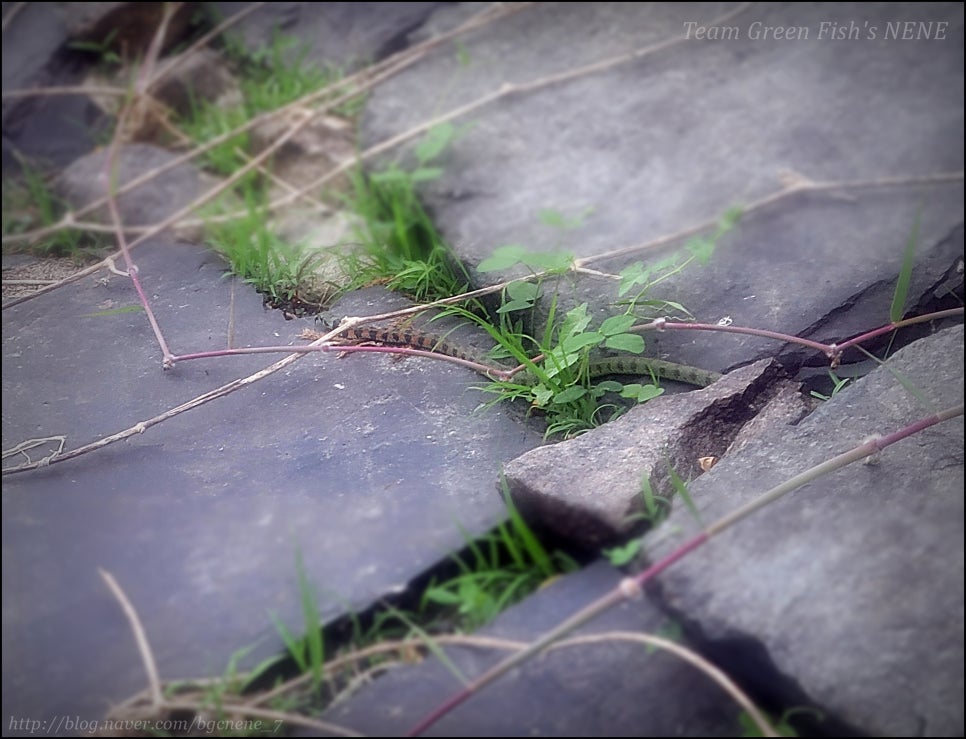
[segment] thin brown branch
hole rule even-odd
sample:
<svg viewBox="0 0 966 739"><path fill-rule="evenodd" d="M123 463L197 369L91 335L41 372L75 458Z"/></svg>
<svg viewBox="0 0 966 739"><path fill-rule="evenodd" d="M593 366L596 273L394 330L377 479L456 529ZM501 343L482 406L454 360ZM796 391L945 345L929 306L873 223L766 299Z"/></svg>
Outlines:
<svg viewBox="0 0 966 739"><path fill-rule="evenodd" d="M644 633L616 631L573 637L561 641L551 647L553 649L605 642L624 641L652 646L671 653L698 669L716 683L750 716L764 736L775 737L781 736L766 717L740 688L728 675L697 653L673 641Z"/></svg>
<svg viewBox="0 0 966 739"><path fill-rule="evenodd" d="M162 7L162 18L153 36L140 68L135 87L135 98L140 99L145 97L151 79L155 76L155 72L170 22L178 10L183 6L183 2L165 2Z"/></svg>
<svg viewBox="0 0 966 739"><path fill-rule="evenodd" d="M91 265L36 291L26 295L11 299L3 304L3 309L15 306L70 283L97 272L106 267L109 259L105 258L104 260ZM109 257L112 259L120 256L119 251ZM110 232L114 232L111 228Z"/></svg>
<svg viewBox="0 0 966 739"><path fill-rule="evenodd" d="M951 317L964 315L964 308L953 308L928 314L910 317L861 334L845 341L835 347L837 353L842 353L847 349L879 336L906 326Z"/></svg>
<svg viewBox="0 0 966 739"><path fill-rule="evenodd" d="M150 427L247 386L284 368L301 358L302 354L291 354L266 368L246 377L237 379L192 399L176 407L121 431L65 453L53 457L45 463L31 463L2 470L3 475L18 473L69 460L138 434L144 433ZM338 334L341 329L335 329L327 335L308 346L314 346L330 340Z"/></svg>
<svg viewBox="0 0 966 739"><path fill-rule="evenodd" d="M228 189L272 155L307 125L318 112L314 111L303 110L296 116L296 120L283 135L279 137L256 156L237 170L229 177L165 219L134 240L131 244L132 248L173 225L185 215L196 210Z"/></svg>
<svg viewBox="0 0 966 739"><path fill-rule="evenodd" d="M675 642L646 633L610 631L564 639L549 646L550 650L570 649L591 644L622 642L641 644L667 651L697 668L720 686L743 709L748 712L765 736L777 736L773 728L745 693L722 671L695 652ZM313 678L312 673L303 673L267 691L248 698L227 694L222 697L222 709L227 715L239 714L262 717L295 723L304 718L300 714L280 713L272 716L258 708L276 699L291 694L310 683ZM425 639L411 637L400 640L390 640L352 651L328 661L325 666L326 674L333 674L377 656L408 653L415 649L425 650ZM490 637L467 635L439 635L432 638L438 646L461 646L520 652L529 646L527 642ZM166 710L176 709L196 712L203 709L210 687L224 682L221 678L167 681L167 685L196 686L200 691L197 698L191 693L164 702L161 707ZM114 713L128 713L149 696L142 692L134 695L115 708ZM350 731L341 727L329 728L325 730ZM244 682L246 674L234 676Z"/></svg>
<svg viewBox="0 0 966 739"><path fill-rule="evenodd" d="M810 180L799 175L792 176L782 188L740 208L743 216L766 208L787 198L807 192L832 192L840 190L917 185L935 185L964 180L964 171L952 171L919 176L905 176L822 182ZM653 250L714 229L719 226L719 221L714 219L634 245L623 247L581 259L575 260L578 267L645 251Z"/></svg>
<svg viewBox="0 0 966 739"><path fill-rule="evenodd" d="M257 708L249 707L243 704L235 704L227 713L295 725L307 727L316 731L329 733L337 736L360 737L364 735L333 723L311 718L297 713L279 711L263 708ZM206 708L203 702L175 701L165 701L163 706L165 710L180 711L200 711Z"/></svg>
<svg viewBox="0 0 966 739"><path fill-rule="evenodd" d="M78 85L76 86L57 86L7 91L2 92L2 100L49 96L104 96L123 97L128 94L126 89L118 87L97 86L91 85Z"/></svg>
<svg viewBox="0 0 966 739"><path fill-rule="evenodd" d="M51 453L40 460L40 464L43 465L56 456L61 453L66 442L66 436L60 435L55 436L35 438L26 440L7 450L3 450L2 455L2 460L15 455L23 455L30 463L30 458L27 452L31 449L49 444L51 442L57 442L57 447Z"/></svg>
<svg viewBox="0 0 966 739"><path fill-rule="evenodd" d="M253 2L243 8L233 15L219 23L215 27L198 39L171 61L160 69L148 82L145 88L148 93L176 69L189 59L192 55L226 30L266 4L264 2Z"/></svg>
<svg viewBox="0 0 966 739"><path fill-rule="evenodd" d="M145 670L149 685L149 694L152 706L157 710L163 702L161 683L154 658L145 632L136 611L111 573L103 569L98 569L99 573L114 596L119 602L132 630Z"/></svg>
<svg viewBox="0 0 966 739"><path fill-rule="evenodd" d="M306 192L298 193L298 188L294 185L276 174L266 167L260 165L255 169L259 174L290 193L295 193L304 201L315 208L320 213L324 214L333 212L333 208L316 197ZM236 147L233 150L235 154L241 160L247 162L252 159L247 153Z"/></svg>
<svg viewBox="0 0 966 739"><path fill-rule="evenodd" d="M715 332L734 333L772 339L788 343L793 343L822 352L832 359L836 354L836 347L789 334L762 329L730 325L694 323L679 321L670 321L665 318L659 318L646 324L641 324L630 327L629 332L639 332L654 330L661 332L667 330L693 330Z"/></svg>
<svg viewBox="0 0 966 739"><path fill-rule="evenodd" d="M399 640L389 640L351 651L329 660L325 665L326 672L330 674L370 658L393 653L405 654L426 646L422 639L412 637ZM453 634L434 637L441 645L453 645L512 651L525 648L527 643L485 636ZM264 693L247 696L225 696L226 703L258 706L269 702L275 698L295 691L313 680L313 675L309 672L296 676ZM224 682L225 678L220 677L184 678L167 680L162 685L167 688L177 686L180 691L187 691L187 695L193 695L192 690L205 691ZM115 706L115 711L122 712L149 699L147 691L139 691ZM251 677L251 673L242 672L234 675L234 679L244 684ZM178 692L179 696L186 693Z"/></svg>
<svg viewBox="0 0 966 739"><path fill-rule="evenodd" d="M924 418L886 436L873 438L849 450L807 470L793 477L723 517L707 527L704 533L709 537L714 536L772 502L813 480L847 465L878 453L888 446L932 426L964 414L964 404L959 404Z"/></svg>
<svg viewBox="0 0 966 739"><path fill-rule="evenodd" d="M39 286L55 284L59 280L29 279L2 279L2 285L6 285L15 286L19 285L26 286Z"/></svg>
<svg viewBox="0 0 966 739"><path fill-rule="evenodd" d="M149 101L146 95L140 93L138 89L145 86L157 62L170 21L180 7L181 3L164 3L161 21L153 37L139 75L139 81L132 96L119 114L105 164L107 179L107 204L119 250L124 259L128 274L134 286L162 353L163 360L167 361L171 354L160 327L138 277L138 270L131 258L115 194L116 185L117 157L126 124L131 117L138 115L138 110Z"/></svg>

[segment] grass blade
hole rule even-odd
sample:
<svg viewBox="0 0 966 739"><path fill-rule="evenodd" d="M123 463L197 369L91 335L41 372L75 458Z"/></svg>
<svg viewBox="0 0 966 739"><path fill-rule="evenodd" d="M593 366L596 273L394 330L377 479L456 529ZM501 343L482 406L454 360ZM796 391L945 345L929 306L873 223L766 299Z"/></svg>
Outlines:
<svg viewBox="0 0 966 739"><path fill-rule="evenodd" d="M424 643L429 651L450 671L463 686L469 686L469 680L460 671L437 642L426 631L422 629L403 612L389 605L387 610L394 615L415 633L417 634Z"/></svg>
<svg viewBox="0 0 966 739"><path fill-rule="evenodd" d="M552 563L548 554L532 531L527 525L513 503L509 491L505 478L501 474L501 481L503 496L508 509L509 517L514 530L522 542L525 549L544 576L548 578L556 574Z"/></svg>
<svg viewBox="0 0 966 739"><path fill-rule="evenodd" d="M321 684L324 659L324 640L321 624L321 618L312 589L304 570L300 549L296 555L296 564L300 596L305 626L305 635L304 639L307 650L307 655L312 674L313 687L318 688Z"/></svg>
<svg viewBox="0 0 966 739"><path fill-rule="evenodd" d="M890 319L894 324L902 319L910 283L914 260L914 255L919 233L921 212L917 212L914 224L906 247L902 265L897 281L890 312Z"/></svg>
<svg viewBox="0 0 966 739"><path fill-rule="evenodd" d="M283 621L276 614L272 613L270 615L277 631L280 635L289 653L301 672L308 672L308 667L303 650L303 645L300 640L296 638Z"/></svg>
<svg viewBox="0 0 966 739"><path fill-rule="evenodd" d="M891 374L897 382L919 402L922 407L931 413L936 413L937 409L917 386L902 373L894 367L887 361L883 361L865 349L861 346L855 347Z"/></svg>
<svg viewBox="0 0 966 739"><path fill-rule="evenodd" d="M683 501L688 509L699 524L704 526L698 509L690 495L686 484L678 474L668 459L668 468L669 478L674 489L677 494Z"/></svg>

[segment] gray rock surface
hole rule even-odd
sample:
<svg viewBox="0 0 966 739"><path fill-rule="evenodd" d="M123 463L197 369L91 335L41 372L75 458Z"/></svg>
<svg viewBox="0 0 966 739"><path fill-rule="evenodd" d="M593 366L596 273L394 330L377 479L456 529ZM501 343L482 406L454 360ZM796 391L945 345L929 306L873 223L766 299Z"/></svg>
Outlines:
<svg viewBox="0 0 966 739"><path fill-rule="evenodd" d="M797 194L750 213L721 242L707 267L694 264L647 295L681 302L701 321L712 323L728 316L736 323L833 341L886 322L895 274L918 214L920 226L910 306L928 297L962 256L963 186L963 14L957 5L916 5L913 20L929 23L936 35L914 41L885 37L890 24L913 19L907 5L751 5L722 26L735 32L720 41L683 36L740 6L728 4L569 4L543 4L491 24L461 41L462 65L453 46L445 46L376 89L366 109L365 144L373 145L427 120L427 111L447 112L511 85L521 85L640 49L656 48L640 58L590 74L504 96L455 120L467 128L441 160L446 174L424 191L443 234L471 268L507 242L538 251L566 250L586 259L712 222L733 206L746 207L782 189L788 171L817 182L853 182L913 178L903 186L851 188ZM775 353L782 347L768 340L670 333L652 339L652 355L723 371ZM572 289L569 276L560 289L565 304L588 301L600 317L618 312L611 280L582 276ZM651 250L589 264L612 273L640 258L651 262L667 254ZM587 211L579 228L549 228L539 217L541 209L555 209L569 218ZM809 37L793 40L764 38L765 29L802 28ZM832 28L850 28L850 21L863 31L859 39L829 38ZM914 179L938 173L954 173L949 181L923 186ZM477 274L479 282L494 282L502 273ZM797 351L787 362L795 366L808 357Z"/></svg>
<svg viewBox="0 0 966 739"><path fill-rule="evenodd" d="M104 115L88 98L77 96L52 96L44 97L12 98L3 102L2 124L4 145L3 172L5 177L13 175L20 167L17 156L30 158L32 166L55 170L66 165L98 144L98 132L105 123ZM56 85L78 84L82 77L81 71L64 62L58 55L68 42L68 29L59 7L52 3L23 4L3 34L2 86L4 92ZM12 4L4 4L5 14L12 10Z"/></svg>
<svg viewBox="0 0 966 739"><path fill-rule="evenodd" d="M137 57L135 50L146 49L153 40L164 16L165 6L152 3L124 2L57 3L57 10L64 20L69 38L99 47L93 53L109 50L119 56ZM183 43L192 21L195 9L188 3L173 8L162 44L162 53Z"/></svg>
<svg viewBox="0 0 966 739"><path fill-rule="evenodd" d="M777 670L805 694L807 702L870 735L961 735L963 728L964 599L963 576L963 418L957 417L886 448L873 464L855 464L818 479L721 534L661 575L656 598L688 624L689 633L713 653L731 653L735 676L761 679L762 675L741 675L741 657L758 644ZM832 398L794 428L753 440L692 484L689 491L706 526L792 476L857 445L872 434L885 435L933 412L963 402L963 329L959 325L918 341L896 353L884 366ZM665 524L644 538L651 562L698 531L693 516L680 505ZM777 679L769 690L781 691ZM902 385L908 382L919 397ZM788 695L777 702L790 704Z"/></svg>
<svg viewBox="0 0 966 739"><path fill-rule="evenodd" d="M643 644L616 640L574 646L548 653L516 669L471 698L433 726L426 735L435 736L739 736L738 709L717 686L691 666L668 654L650 651ZM418 664L396 668L325 714L326 719L372 736L400 736L461 687L458 679L434 658ZM479 633L484 636L530 642L590 601L616 588L622 575L603 561L584 570L557 580L504 614ZM577 633L584 635L614 632L655 633L669 638L674 625L648 602L630 602L620 605ZM493 649L465 647L445 649L448 656L467 680L477 677L507 654Z"/></svg>
<svg viewBox="0 0 966 739"><path fill-rule="evenodd" d="M411 580L502 520L505 506L492 487L499 465L540 442L541 436L497 409L476 413L481 395L470 388L480 380L471 370L432 360L312 354L267 379L87 456L3 479L3 708L5 716L103 718L106 709L145 685L142 668L124 616L96 573L100 567L113 573L139 612L164 678L222 673L234 651L255 644L248 659L256 661L284 650L269 614L276 613L295 633L303 630L295 561L299 551L326 621L404 589ZM3 449L34 437L65 434L67 450L122 430L271 363L262 355L179 362L172 371L162 372L160 353L142 312L115 312L138 302L126 278L97 274L3 312ZM235 346L299 344L300 321L287 322L245 286L223 279L224 263L203 248L155 240L134 251L143 284L174 352L183 353ZM370 297L370 309L386 307Z"/></svg>
<svg viewBox="0 0 966 739"><path fill-rule="evenodd" d="M777 363L765 360L733 372L704 390L659 397L636 407L614 421L571 440L537 448L511 461L505 468L506 480L515 503L522 513L573 542L592 550L615 543L642 524L642 477L648 477L654 494L670 499L674 494L669 468L684 480L701 475L700 458L723 456L741 429L772 405L781 406L768 412L772 424L758 429L758 433L779 435L787 424L796 422L807 412L807 404L793 391L796 384L783 379Z"/></svg>
<svg viewBox="0 0 966 739"><path fill-rule="evenodd" d="M117 202L122 222L130 227L155 225L187 205L218 183L217 179L201 171L190 163L185 162L163 172L147 183L119 196ZM59 193L72 208L78 209L106 196L112 172L108 166L109 148L102 148L76 160L61 175L55 184ZM150 144L126 144L118 149L114 172L116 185L120 187L134 179L175 159L177 155ZM102 206L87 217L111 224L108 207Z"/></svg>
<svg viewBox="0 0 966 739"><path fill-rule="evenodd" d="M2 67L2 85L4 91L27 88L40 76L56 51L67 39L67 29L63 18L55 6L44 4L15 8L13 3L3 3L4 19L15 10L16 26L11 26L11 33L4 36L2 47L3 60Z"/></svg>
<svg viewBox="0 0 966 739"><path fill-rule="evenodd" d="M275 32L297 37L304 45L304 49L291 48L285 51L292 60L304 51L305 58L322 66L333 66L344 69L354 69L382 58L405 46L407 34L419 27L430 12L444 3L424 2L393 3L389 2L354 3L350 2L330 2L321 7L312 7L313 3L295 2L274 2L267 4L238 23L233 29L253 49L271 46ZM211 4L220 19L229 17L250 4L241 2L217 2Z"/></svg>
<svg viewBox="0 0 966 739"><path fill-rule="evenodd" d="M158 83L151 88L152 96L182 116L190 116L194 110L204 104L220 107L237 107L243 100L238 82L232 74L229 64L220 53L210 48L201 48L188 55L180 54L173 57L166 57L162 63L163 75Z"/></svg>
<svg viewBox="0 0 966 739"><path fill-rule="evenodd" d="M704 266L692 265L647 294L685 304L697 316L835 341L886 322L903 251L919 221L909 310L963 304L963 17L961 5L752 5L727 22L728 38L698 38L698 28L737 4L536 4L445 46L372 92L363 145L371 145L482 95L642 48L655 48L628 63L502 97L454 122L469 125L441 158L446 174L424 191L436 219L471 269L504 242L592 257L715 221L732 205L748 208L783 187L790 171L816 182L880 184L801 193L748 212ZM283 649L268 612L302 630L295 558L300 551L326 620L397 592L464 542L461 530L482 533L504 516L493 482L501 464L540 443L515 411L478 415L477 375L441 361L327 355L307 357L271 378L86 457L3 480L3 711L6 730L14 717L95 719L145 683L124 616L97 576L98 566L114 572L142 617L164 678L221 673L232 652L254 643L252 662ZM808 704L826 711L825 733L963 735L963 427L961 417L894 445L872 466L856 465L812 484L727 532L668 571L644 602L625 606L591 628L660 629L668 615L683 623L688 638L774 712ZM135 302L127 281L101 273L4 312L3 445L64 432L70 448L116 431L269 364L257 356L182 363L166 374L142 314L110 312ZM528 663L438 725L439 734L737 734L737 710L687 666L613 645ZM793 427L784 412L798 402L787 388L734 436L725 459L690 487L706 524L789 475L924 413L889 372L879 370ZM135 253L142 278L175 351L294 342L300 326L263 310L259 297L223 279L221 262L200 248L158 240ZM238 30L256 47L270 40L274 25L310 44L309 58L343 65L378 57L480 9L474 4L275 4L258 11ZM3 106L4 169L16 149L64 166L95 146L98 112L84 98L47 98ZM430 661L391 673L329 715L373 734L403 731L456 687L451 677ZM27 3L4 38L4 90L80 80L59 55L68 37L57 5ZM787 367L826 358L759 338L668 330L648 338L648 354L726 371L784 351ZM615 584L618 575L600 564L537 593L493 625L493 632L531 639ZM567 534L614 534L640 479L624 470L607 480L561 464L562 452L540 451L544 467L519 473L542 502L555 481L573 491L622 492ZM962 402L962 326L915 344L891 360L935 406ZM198 173L187 171L123 202L127 224L154 222L197 193ZM558 283L561 306L587 301L598 317L620 312L612 279L585 275ZM683 507L646 541L651 558L667 552L693 524ZM356 316L397 306L374 289L335 309ZM139 148L122 166L122 181L170 155ZM77 162L78 179L103 195L103 157ZM664 259L660 250L625 253L588 264L612 273L638 258ZM928 23L928 38L884 38L890 22ZM477 674L496 656L453 650L468 673ZM854 23L866 36L830 39L822 23ZM807 29L809 37L781 41L761 35L780 26ZM541 208L574 220L568 229L544 224ZM591 440L570 447L601 456L609 447ZM686 463L703 452L680 444Z"/></svg>
<svg viewBox="0 0 966 739"><path fill-rule="evenodd" d="M963 724L962 417L890 447L876 465L852 465L765 509L684 558L664 573L643 602L627 603L592 622L587 631L631 630L658 633L670 622L683 625L685 643L702 652L776 715L791 707L817 710L821 719L797 728L826 735L959 735ZM430 730L430 735L735 735L738 713L705 691L708 686L679 662L643 656L636 648L612 642L600 652L552 653L517 668L455 709ZM828 459L871 432L885 432L917 418L922 409L884 368L834 398L796 426L741 441L742 447L689 487L706 525L809 464ZM326 718L366 734L400 735L459 689L458 680L433 658L416 666L398 667L326 714ZM484 633L532 641L619 583L617 572L601 562L548 587L498 618ZM962 401L963 330L957 326L896 353L889 365L916 384L930 404L945 406ZM696 532L691 513L680 504L666 523L644 539L653 560ZM477 677L499 659L483 650L446 649L465 678Z"/></svg>
<svg viewBox="0 0 966 739"><path fill-rule="evenodd" d="M142 53L156 32L162 12L162 6L150 3L95 2L23 4L4 3L4 15L15 12L3 35L3 92L44 87L78 85L83 82L85 68L103 62L102 54L111 53L118 58ZM55 172L103 142L104 131L109 129L108 119L89 97L74 95L51 96L5 99L3 104L4 176L12 174L18 166L13 151L31 160L31 165ZM173 14L165 39L165 49L183 42L193 10L186 3ZM76 44L88 44L87 48L79 48Z"/></svg>

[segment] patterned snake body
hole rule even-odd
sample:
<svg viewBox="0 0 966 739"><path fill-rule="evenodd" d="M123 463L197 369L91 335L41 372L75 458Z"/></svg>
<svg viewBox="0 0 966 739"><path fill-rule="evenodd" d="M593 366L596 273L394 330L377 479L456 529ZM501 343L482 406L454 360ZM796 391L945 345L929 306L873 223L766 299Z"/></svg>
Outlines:
<svg viewBox="0 0 966 739"><path fill-rule="evenodd" d="M589 369L592 378L607 375L630 375L647 376L653 374L661 378L684 383L699 387L707 387L722 376L718 373L668 361L630 355L612 357L590 358ZM385 345L411 348L438 353L477 363L487 363L486 359L475 353L447 341L440 336L414 329L385 329L369 327L353 327L341 332L340 338L353 342L371 342ZM522 373L515 378L527 382L528 375Z"/></svg>

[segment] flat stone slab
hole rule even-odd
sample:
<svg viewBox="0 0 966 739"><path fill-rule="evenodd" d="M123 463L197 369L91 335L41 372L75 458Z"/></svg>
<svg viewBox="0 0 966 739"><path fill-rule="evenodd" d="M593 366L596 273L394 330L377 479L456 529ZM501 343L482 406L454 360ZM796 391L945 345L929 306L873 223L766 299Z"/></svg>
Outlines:
<svg viewBox="0 0 966 739"><path fill-rule="evenodd" d="M112 163L113 171L109 165L110 149L102 148L77 159L61 173L56 182L56 188L69 206L78 210L106 197L110 183L119 188L153 169L158 169L176 159L178 155L150 144L137 143L120 146ZM139 187L117 197L117 207L122 223L129 227L145 227L160 223L217 185L218 179L200 170L191 163L181 163L152 179L150 185ZM105 204L85 218L111 224L109 211Z"/></svg>
<svg viewBox="0 0 966 739"><path fill-rule="evenodd" d="M684 481L702 474L700 459L723 457L742 429L761 415L772 419L756 433L780 434L783 426L798 421L808 410L808 404L796 393L796 384L786 380L780 367L773 360L763 360L735 371L703 390L658 397L635 407L616 420L571 440L534 449L509 462L504 473L515 504L524 515L590 551L616 543L641 526L642 504L642 478L647 477L653 494L668 499L673 498L672 472Z"/></svg>
<svg viewBox="0 0 966 739"><path fill-rule="evenodd" d="M964 594L963 417L958 416L886 448L872 464L854 464L813 481L720 534L662 574L652 597L685 622L688 634L725 665L726 671L782 705L810 705L869 736L954 736L963 734ZM690 485L690 493L704 527L787 479L862 443L868 436L889 434L933 412L963 403L963 327L958 325L916 342L894 354L884 366L833 397L795 427L755 439ZM699 523L680 505L662 526L644 537L650 562L697 533Z"/></svg>
<svg viewBox="0 0 966 739"><path fill-rule="evenodd" d="M739 709L717 685L691 666L666 653L650 650L644 645L614 638L597 643L577 645L552 651L513 670L452 711L427 731L427 736L732 736L740 734ZM423 663L395 668L325 714L325 719L371 736L400 736L460 688L460 681L435 658L427 658ZM622 574L606 562L598 562L590 567L558 579L500 616L478 635L530 643L567 616L618 586ZM616 632L651 633L674 639L675 625L650 603L637 601L621 604L576 633L583 636ZM446 647L445 652L466 680L477 677L508 653L481 647Z"/></svg>
<svg viewBox="0 0 966 739"><path fill-rule="evenodd" d="M963 149L963 7L937 4L908 6L852 4L797 4L789 5L576 3L532 6L431 52L425 59L379 86L367 102L364 132L369 147L425 123L431 110L442 114L488 99L450 122L462 132L438 161L444 175L422 189L437 225L480 285L528 272L523 267L485 274L473 269L503 244L518 244L535 253L563 251L592 261L586 266L612 274L639 260L653 267L686 241L683 235L658 249L630 249L703 226L706 235L731 207L747 213L719 243L707 265L693 264L649 291L645 297L682 303L701 323L724 321L834 342L886 323L902 255L918 220L916 263L907 306L923 308L942 300L946 278L962 293ZM782 344L758 337L671 332L647 336L649 355L724 372L783 350ZM613 278L569 275L543 290L559 297L558 313L586 300L598 319L622 312ZM844 185L800 192L752 209L797 180ZM821 364L823 357L792 347L784 363L794 369L805 360ZM453 26L459 11L448 8L435 12L428 23L440 29ZM904 38L906 20L926 24L928 37ZM570 71L600 63L592 73L565 78ZM776 28L799 35L776 38Z"/></svg>
<svg viewBox="0 0 966 739"><path fill-rule="evenodd" d="M326 620L405 588L410 580L464 545L464 535L479 535L504 518L504 503L493 487L500 464L541 442L540 434L497 410L478 412L477 374L437 360L310 354L266 379L84 457L3 478L3 703L6 716L102 718L109 706L141 688L146 682L128 625L98 574L98 567L112 572L140 614L164 678L221 674L234 651L255 643L251 661L285 650L269 616L275 612L296 634L303 631L295 561L299 552ZM184 362L167 372L143 312L113 312L138 302L126 278L100 273L3 311L3 442L5 450L29 438L65 434L68 450L127 428L270 364L264 354ZM245 285L224 279L222 261L204 248L154 240L134 252L144 286L175 354L245 346L305 344L296 337L305 322L286 322Z"/></svg>

